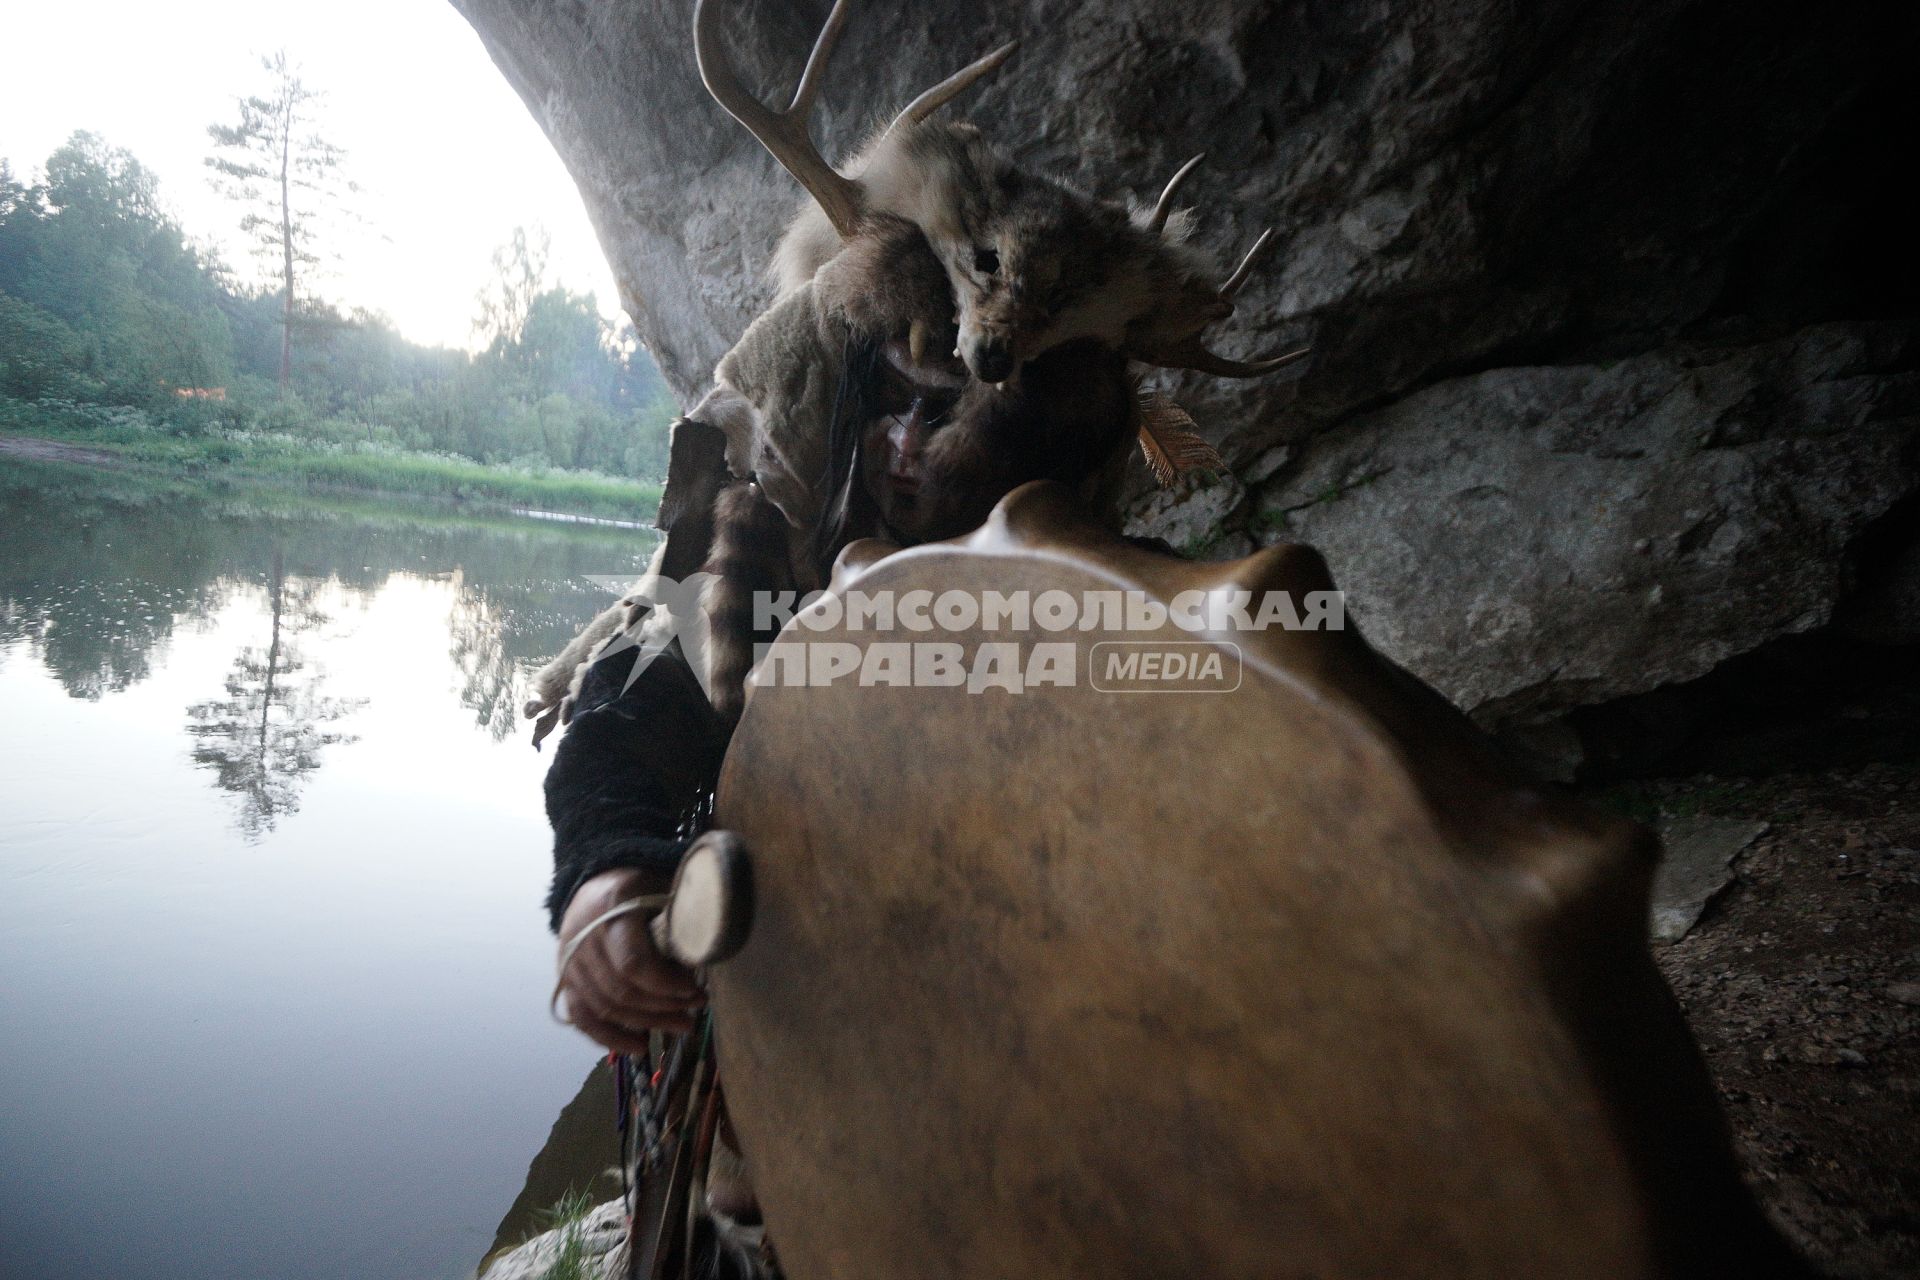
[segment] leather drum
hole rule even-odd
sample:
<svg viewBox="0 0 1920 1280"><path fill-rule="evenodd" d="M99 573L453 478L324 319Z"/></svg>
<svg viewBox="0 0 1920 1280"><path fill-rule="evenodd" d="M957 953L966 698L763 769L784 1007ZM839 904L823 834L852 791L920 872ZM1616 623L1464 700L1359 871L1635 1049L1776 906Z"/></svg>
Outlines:
<svg viewBox="0 0 1920 1280"><path fill-rule="evenodd" d="M960 1277L1596 1277L1800 1273L1740 1182L1702 1061L1648 954L1645 919L1656 844L1644 828L1586 807L1516 773L1462 715L1345 629L1137 627L1092 607L1092 629L896 627L788 625L778 645L958 644L977 667L982 645L1070 644L1075 676L977 688L846 676L801 686L791 655L762 662L723 773L717 815L750 849L758 910L745 949L710 974L725 1092L783 1268L795 1280ZM1233 563L1195 564L1141 549L1101 531L1057 486L1016 490L971 539L901 551L865 542L843 555L832 592L1065 592L1079 602L1117 591L1167 605L1189 592L1287 593L1297 614L1333 583L1316 552L1283 545ZM1222 678L1173 683L1109 661L1108 645L1222 657Z"/></svg>

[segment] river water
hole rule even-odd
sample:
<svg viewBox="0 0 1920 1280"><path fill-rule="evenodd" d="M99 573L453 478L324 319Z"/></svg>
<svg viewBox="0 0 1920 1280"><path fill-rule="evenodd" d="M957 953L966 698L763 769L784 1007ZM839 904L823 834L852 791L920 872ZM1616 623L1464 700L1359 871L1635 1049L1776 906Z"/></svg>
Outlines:
<svg viewBox="0 0 1920 1280"><path fill-rule="evenodd" d="M595 1062L593 1047L544 1013L553 956L540 906L550 863L539 789L545 758L529 748L515 686L607 601L583 576L635 571L650 549L646 533L524 520L463 518L442 509L194 488L111 471L0 461L0 1136L0 1271L25 1277L448 1278L472 1275L559 1116Z"/></svg>

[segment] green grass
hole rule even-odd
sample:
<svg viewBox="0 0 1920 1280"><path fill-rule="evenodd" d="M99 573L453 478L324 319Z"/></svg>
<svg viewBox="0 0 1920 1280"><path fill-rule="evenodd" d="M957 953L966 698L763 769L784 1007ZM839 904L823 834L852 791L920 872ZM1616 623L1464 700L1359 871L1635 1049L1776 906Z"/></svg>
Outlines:
<svg viewBox="0 0 1920 1280"><path fill-rule="evenodd" d="M237 431L178 436L156 428L139 410L112 410L45 401L32 405L0 401L0 434L54 440L111 454L128 465L179 474L237 480L248 479L280 485L426 496L465 502L648 522L659 507L661 485L591 472L489 465L450 455L408 451L381 445L338 445L277 434Z"/></svg>
<svg viewBox="0 0 1920 1280"><path fill-rule="evenodd" d="M236 460L238 466L256 475L350 488L492 502L555 512L601 515L630 520L649 520L658 509L661 491L658 485L585 472L516 470L438 455L398 452L310 452L294 447L252 450Z"/></svg>
<svg viewBox="0 0 1920 1280"><path fill-rule="evenodd" d="M1287 527L1291 513L1334 502L1351 493L1369 486L1389 473L1393 467L1387 466L1377 468L1340 483L1327 485L1317 493L1301 501L1259 512L1255 517L1256 524L1274 531Z"/></svg>
<svg viewBox="0 0 1920 1280"><path fill-rule="evenodd" d="M1269 508L1256 511L1248 521L1248 530L1258 542L1270 537L1283 537L1291 527L1290 509L1276 508Z"/></svg>
<svg viewBox="0 0 1920 1280"><path fill-rule="evenodd" d="M583 1226L585 1219L595 1206L591 1196L584 1192L570 1192L549 1209L542 1211L540 1215L543 1225L560 1233L558 1252L544 1273L543 1280L590 1280Z"/></svg>

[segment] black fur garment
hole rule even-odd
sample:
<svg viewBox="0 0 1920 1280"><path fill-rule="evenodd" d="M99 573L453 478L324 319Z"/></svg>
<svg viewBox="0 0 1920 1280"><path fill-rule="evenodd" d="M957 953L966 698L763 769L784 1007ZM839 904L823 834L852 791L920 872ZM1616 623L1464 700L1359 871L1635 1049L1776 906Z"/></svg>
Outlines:
<svg viewBox="0 0 1920 1280"><path fill-rule="evenodd" d="M683 818L717 778L728 735L677 647L658 654L630 684L628 679L639 651L629 648L593 663L583 675L574 713L545 779L546 810L554 835L554 874L546 905L555 931L578 885L597 874L619 868L641 869L664 881L670 878L688 841L678 833Z"/></svg>

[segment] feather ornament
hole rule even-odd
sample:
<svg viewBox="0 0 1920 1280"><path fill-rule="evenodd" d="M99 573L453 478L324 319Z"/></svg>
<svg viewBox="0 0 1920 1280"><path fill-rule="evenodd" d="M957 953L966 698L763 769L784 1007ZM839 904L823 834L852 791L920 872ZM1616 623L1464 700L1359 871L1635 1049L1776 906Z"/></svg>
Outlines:
<svg viewBox="0 0 1920 1280"><path fill-rule="evenodd" d="M1140 392L1140 413L1139 442L1144 460L1162 487L1171 487L1180 476L1197 468L1221 473L1225 470L1224 461L1216 449L1197 433L1197 425L1188 413L1163 392Z"/></svg>

